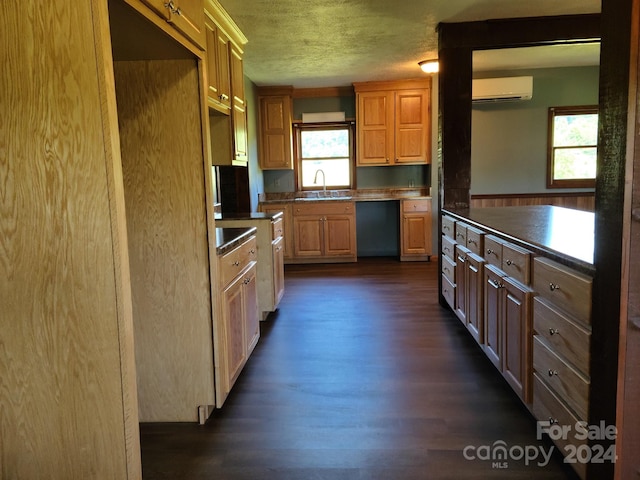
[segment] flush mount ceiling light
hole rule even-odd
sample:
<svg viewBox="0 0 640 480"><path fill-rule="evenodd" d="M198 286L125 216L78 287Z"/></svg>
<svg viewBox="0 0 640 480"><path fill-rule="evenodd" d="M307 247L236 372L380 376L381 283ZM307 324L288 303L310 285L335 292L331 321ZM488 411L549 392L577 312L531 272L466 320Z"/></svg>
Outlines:
<svg viewBox="0 0 640 480"><path fill-rule="evenodd" d="M439 64L437 59L431 59L429 60L424 60L420 62L418 62L418 64L423 71L430 74L437 73L439 70Z"/></svg>

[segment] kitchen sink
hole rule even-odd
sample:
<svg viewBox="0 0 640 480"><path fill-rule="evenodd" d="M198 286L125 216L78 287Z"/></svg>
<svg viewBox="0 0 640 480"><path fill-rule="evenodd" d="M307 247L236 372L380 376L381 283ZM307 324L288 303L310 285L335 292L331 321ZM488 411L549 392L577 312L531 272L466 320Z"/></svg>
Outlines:
<svg viewBox="0 0 640 480"><path fill-rule="evenodd" d="M319 197L303 197L295 198L295 201L345 201L350 200L353 198L350 196L336 196L332 197L330 196L321 196Z"/></svg>

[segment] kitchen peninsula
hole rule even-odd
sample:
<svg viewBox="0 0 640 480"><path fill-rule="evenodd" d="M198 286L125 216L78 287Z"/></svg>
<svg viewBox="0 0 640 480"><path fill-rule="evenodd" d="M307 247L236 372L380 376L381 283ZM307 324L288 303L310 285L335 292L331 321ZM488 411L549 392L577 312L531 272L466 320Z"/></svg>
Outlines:
<svg viewBox="0 0 640 480"><path fill-rule="evenodd" d="M553 425L574 426L581 422L588 422L591 391L591 316L594 238L594 213L544 205L538 206L475 208L461 210L443 209L441 224L441 295L487 356L543 427ZM573 435L553 440L564 455L585 444L585 440ZM573 465L583 479L587 473L584 464Z"/></svg>

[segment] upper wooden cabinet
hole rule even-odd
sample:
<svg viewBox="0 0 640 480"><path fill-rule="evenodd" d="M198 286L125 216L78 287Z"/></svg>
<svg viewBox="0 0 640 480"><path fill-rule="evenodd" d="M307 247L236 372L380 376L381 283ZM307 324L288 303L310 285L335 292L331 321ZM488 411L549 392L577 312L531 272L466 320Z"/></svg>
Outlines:
<svg viewBox="0 0 640 480"><path fill-rule="evenodd" d="M259 90L259 160L260 166L263 170L278 169L293 169L292 138L292 105L291 96L293 87L264 87Z"/></svg>
<svg viewBox="0 0 640 480"><path fill-rule="evenodd" d="M248 149L246 101L244 87L243 56L243 47L248 41L217 0L206 0L205 8L207 80L207 102L210 112L210 127L212 151L218 153L211 159L214 165L248 166Z"/></svg>
<svg viewBox="0 0 640 480"><path fill-rule="evenodd" d="M208 87L207 93L208 105L228 115L230 111L231 99L230 70L229 51L229 39L217 26L207 12L205 20L206 35Z"/></svg>
<svg viewBox="0 0 640 480"><path fill-rule="evenodd" d="M371 166L409 164L430 164L430 137L431 133L430 118L430 79L420 79L395 82L373 82L355 83L357 110L356 119L357 141L357 166Z"/></svg>
<svg viewBox="0 0 640 480"><path fill-rule="evenodd" d="M206 42L205 37L205 25L203 0L127 0L128 3L132 4L141 2L149 7L164 19L171 24L193 43L201 49L205 49Z"/></svg>

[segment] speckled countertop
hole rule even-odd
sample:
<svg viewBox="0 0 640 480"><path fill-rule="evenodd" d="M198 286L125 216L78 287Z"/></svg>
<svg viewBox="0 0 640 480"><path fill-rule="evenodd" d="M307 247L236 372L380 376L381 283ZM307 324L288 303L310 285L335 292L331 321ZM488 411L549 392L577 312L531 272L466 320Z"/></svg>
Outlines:
<svg viewBox="0 0 640 480"><path fill-rule="evenodd" d="M430 187L412 187L410 188L381 188L377 189L329 190L325 193L316 191L272 193L264 193L259 195L259 201L264 204L273 203L283 203L303 200L308 201L318 200L321 201L355 201L359 202L368 201L384 201L399 200L407 198L430 198ZM317 198L324 195L329 198Z"/></svg>
<svg viewBox="0 0 640 480"><path fill-rule="evenodd" d="M536 253L543 254L569 266L576 268L588 274L592 274L594 270L594 213L554 206L535 206L492 207L463 209L442 209L443 212L490 233L522 245Z"/></svg>
<svg viewBox="0 0 640 480"><path fill-rule="evenodd" d="M231 214L215 213L215 220L252 220L263 221L261 220L271 221L280 217L284 217L282 212L269 213L257 212L250 213L235 213Z"/></svg>
<svg viewBox="0 0 640 480"><path fill-rule="evenodd" d="M232 250L237 246L241 244L251 236L256 234L256 227L249 227L247 228L216 228L216 255L223 255Z"/></svg>

